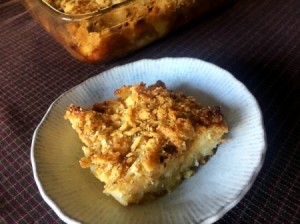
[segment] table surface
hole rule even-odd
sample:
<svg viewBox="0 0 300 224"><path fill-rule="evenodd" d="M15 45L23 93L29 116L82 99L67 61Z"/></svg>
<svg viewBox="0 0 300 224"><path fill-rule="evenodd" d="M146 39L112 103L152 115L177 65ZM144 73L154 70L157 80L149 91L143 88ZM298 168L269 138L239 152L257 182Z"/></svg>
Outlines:
<svg viewBox="0 0 300 224"><path fill-rule="evenodd" d="M300 106L300 25L300 0L240 0L228 8L197 20L188 26L126 57L104 64L92 65L78 61L70 56L30 15L19 0L0 0L0 75L1 81L0 90L0 132L1 148L0 167L1 173L0 194L0 223L63 223L56 214L43 200L34 181L30 159L30 147L33 133L51 103L61 94L75 85L112 67L145 58L180 57L192 57L211 62L231 72L234 76L245 84L258 101L263 114L268 146L264 164L253 186L243 199L221 219L217 223L299 223L300 217L300 172Z"/></svg>

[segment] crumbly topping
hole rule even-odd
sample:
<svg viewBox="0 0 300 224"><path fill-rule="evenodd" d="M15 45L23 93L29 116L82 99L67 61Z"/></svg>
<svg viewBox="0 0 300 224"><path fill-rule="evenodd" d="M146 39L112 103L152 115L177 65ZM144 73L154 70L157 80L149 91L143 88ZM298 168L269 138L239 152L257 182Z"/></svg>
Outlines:
<svg viewBox="0 0 300 224"><path fill-rule="evenodd" d="M106 183L106 193L111 194L116 190L122 192L133 191L127 189L130 184L141 185L143 189L155 192L152 188L154 183L159 193L163 190L170 190L184 176L190 176L190 167L203 162L204 157L212 155L214 149L219 143L223 135L227 131L227 127L219 107L204 107L196 102L195 98L176 92L168 90L163 82L159 81L155 84L147 87L143 82L138 85L124 86L116 90L115 95L119 98L112 100L108 100L101 103L94 104L92 109L83 109L79 106L71 105L64 116L71 121L73 128L77 130L81 139L86 145L83 149L85 156L80 161L80 165L84 168L90 167L95 175L102 181ZM207 153L195 148L195 152L189 152L194 140L204 136L208 145ZM175 176L167 182L166 178L173 175ZM141 197L137 199L130 199L137 202ZM160 180L163 184L158 187ZM191 155L188 161L186 158Z"/></svg>
<svg viewBox="0 0 300 224"><path fill-rule="evenodd" d="M70 14L84 14L97 11L125 1L126 0L43 0L58 10L65 13Z"/></svg>

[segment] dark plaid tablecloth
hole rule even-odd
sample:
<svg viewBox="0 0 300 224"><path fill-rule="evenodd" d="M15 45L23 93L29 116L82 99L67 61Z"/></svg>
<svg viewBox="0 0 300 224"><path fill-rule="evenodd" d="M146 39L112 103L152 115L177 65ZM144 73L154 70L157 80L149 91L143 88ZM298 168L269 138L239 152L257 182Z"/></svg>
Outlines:
<svg viewBox="0 0 300 224"><path fill-rule="evenodd" d="M34 182L30 159L30 149L33 132L51 103L62 93L86 79L112 67L144 58L179 57L194 57L214 63L228 70L247 86L257 99L262 109L268 142L268 147L264 165L253 186L240 203L227 213L218 223L299 223L300 213L300 94L300 0L240 0L231 7L200 19L181 30L127 57L105 64L91 65L80 62L73 58L57 43L51 38L37 22L33 20L19 0L0 0L0 144L1 148L0 167L0 223L63 223L42 199Z"/></svg>

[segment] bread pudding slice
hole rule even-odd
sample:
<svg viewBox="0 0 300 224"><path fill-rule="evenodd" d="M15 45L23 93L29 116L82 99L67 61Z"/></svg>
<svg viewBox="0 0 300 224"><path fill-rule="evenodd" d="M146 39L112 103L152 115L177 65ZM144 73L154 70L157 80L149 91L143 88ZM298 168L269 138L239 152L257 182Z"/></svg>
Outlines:
<svg viewBox="0 0 300 224"><path fill-rule="evenodd" d="M216 147L224 140L224 134L228 132L228 128L223 116L220 111L220 107L205 107L201 105L191 96L186 96L181 93L168 90L163 82L159 81L155 84L147 86L143 83L136 85L124 86L114 91L117 98L94 104L91 109L84 109L78 106L72 105L66 111L65 118L69 120L84 144L83 148L84 156L80 161L81 168L90 168L92 172L100 181L104 182L104 193L112 196L123 205L140 202L148 195L160 195L173 190L183 179L191 176L199 164L204 164L215 152Z"/></svg>

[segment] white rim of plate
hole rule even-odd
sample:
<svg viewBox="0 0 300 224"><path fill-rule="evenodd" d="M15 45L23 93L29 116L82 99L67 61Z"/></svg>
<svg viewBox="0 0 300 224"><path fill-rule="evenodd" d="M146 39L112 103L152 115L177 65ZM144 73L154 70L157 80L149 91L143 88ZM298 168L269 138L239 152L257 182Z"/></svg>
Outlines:
<svg viewBox="0 0 300 224"><path fill-rule="evenodd" d="M40 122L36 128L33 134L30 158L32 166L33 173L36 184L41 195L44 200L63 221L67 223L81 223L77 221L64 214L61 210L56 204L47 194L44 190L41 182L38 176L34 156L35 150L35 146L36 138L41 127L50 113L53 108L60 100L62 98L70 92L85 83L87 83L96 78L100 76L107 76L112 70L117 69L130 64L132 65L143 62L148 61L154 62L158 61L167 60L192 60L196 63L201 63L207 67L212 67L227 74L234 81L247 92L259 110L259 119L262 129L264 143L261 152L261 157L259 162L255 168L254 168L252 176L247 184L245 188L243 188L239 194L236 199L220 208L214 215L203 220L200 224L206 224L213 223L217 221L221 218L230 210L238 204L243 198L253 185L263 165L265 157L267 146L266 134L264 126L262 113L259 106L258 102L246 86L229 72L226 70L212 63L201 60L196 58L182 57L163 57L165 58L151 59L143 59L139 60L126 64L117 66L102 72L97 75L93 76L78 84L63 93L55 100L51 104Z"/></svg>

